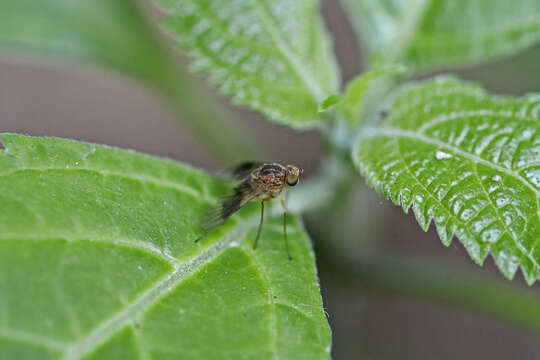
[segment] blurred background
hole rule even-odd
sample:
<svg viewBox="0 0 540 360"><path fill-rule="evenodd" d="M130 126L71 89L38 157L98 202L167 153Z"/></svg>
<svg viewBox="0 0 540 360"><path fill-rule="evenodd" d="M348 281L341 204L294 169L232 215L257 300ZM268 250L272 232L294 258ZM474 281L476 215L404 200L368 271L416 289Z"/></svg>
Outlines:
<svg viewBox="0 0 540 360"><path fill-rule="evenodd" d="M351 192L327 212L308 216L306 221L315 246L324 302L333 333L333 359L531 359L540 358L540 336L535 332L477 311L470 311L448 302L437 301L436 296L397 292L392 285L374 284L370 279L381 255L390 263L399 258L415 265L422 276L418 281L439 281L456 269L465 276L470 274L488 281L496 288L527 288L519 271L512 284L504 279L489 257L482 268L475 265L457 240L448 248L441 244L433 228L424 234L411 214L404 215L401 209L365 187L363 180L358 177ZM196 117L175 109L163 96L133 79L95 65L78 64L45 56L6 52L0 55L0 131L21 133L39 136L55 136L111 145L174 159L213 171L228 165L199 140L189 123L198 122ZM324 147L317 132L298 132L266 122L262 116L232 105L207 85L201 76L190 79L217 113L226 112L256 150L248 157L281 162L302 164L309 176L319 169ZM459 71L459 77L480 82L494 93L518 95L540 90L540 47L536 46L513 57ZM323 17L334 38L334 44L344 82L363 70L362 54L353 29L336 0L323 0ZM189 60L176 51L177 46L156 28L161 13L153 7L144 7L144 12L150 25L170 50L170 57L179 69L184 69ZM459 297L460 287L445 286L443 281L442 290ZM536 284L529 291L540 292Z"/></svg>

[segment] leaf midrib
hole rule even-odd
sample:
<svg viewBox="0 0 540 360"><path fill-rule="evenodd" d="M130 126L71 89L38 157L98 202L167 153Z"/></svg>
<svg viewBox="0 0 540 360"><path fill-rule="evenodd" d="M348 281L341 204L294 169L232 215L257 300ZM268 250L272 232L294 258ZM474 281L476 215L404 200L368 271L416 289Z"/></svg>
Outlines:
<svg viewBox="0 0 540 360"><path fill-rule="evenodd" d="M111 171L106 171L84 167L78 167L68 168L55 167L37 168L25 167L10 171L0 173L0 177L6 177L21 172L27 172L31 171L40 172L47 172L51 171L62 172L87 172L102 175L100 176L108 177L106 176L136 181L142 183L149 183L162 188L166 188L180 192L185 195L189 195L195 198L202 200L207 203L211 203L212 199L207 198L201 193L185 186L181 186L177 183L146 176L139 176L129 175L125 173L119 173Z"/></svg>
<svg viewBox="0 0 540 360"><path fill-rule="evenodd" d="M378 128L368 129L361 138L373 138L379 136L408 138L424 142L428 144L435 145L450 151L456 154L464 157L470 160L487 166L495 170L503 172L513 177L521 182L535 194L537 198L540 196L540 191L536 189L536 188L520 175L514 172L509 169L464 151L458 148L438 140L419 133L394 127L383 126ZM357 153L358 146L362 141L359 141L355 150Z"/></svg>
<svg viewBox="0 0 540 360"><path fill-rule="evenodd" d="M291 47L285 37L280 30L273 15L269 12L267 7L262 0L254 0L249 2L270 38L273 42L278 50L281 56L298 75L301 80L316 102L320 102L325 99L326 94L311 72L306 69L313 70L305 64L300 57ZM219 26L227 35L226 37L231 41L236 41L242 44L245 40L231 33L227 27L223 26L223 22L213 15L206 13L206 16ZM270 48L256 42L256 46L267 51L275 49ZM209 57L214 57L209 54L205 55Z"/></svg>
<svg viewBox="0 0 540 360"><path fill-rule="evenodd" d="M254 215L223 237L217 242L188 261L180 264L176 263L174 270L158 283L137 297L131 304L115 315L110 318L92 331L86 337L69 347L63 358L65 360L71 360L80 359L121 329L135 319L142 313L181 282L195 273L204 265L211 262L225 251L231 244L235 240L246 234L250 229L256 225L256 218Z"/></svg>
<svg viewBox="0 0 540 360"><path fill-rule="evenodd" d="M260 0L254 0L251 3L254 8L256 13L270 37L275 43L277 48L283 57L300 77L310 92L316 102L320 102L324 100L326 94L310 72L306 70L308 67L303 65L297 54L292 50L276 24L272 14L268 13L267 6Z"/></svg>

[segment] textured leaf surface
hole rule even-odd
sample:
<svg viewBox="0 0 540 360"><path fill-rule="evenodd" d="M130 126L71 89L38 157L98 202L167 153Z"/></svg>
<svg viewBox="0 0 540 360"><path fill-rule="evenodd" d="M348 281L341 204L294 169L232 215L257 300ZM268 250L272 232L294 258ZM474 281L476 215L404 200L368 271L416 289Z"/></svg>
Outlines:
<svg viewBox="0 0 540 360"><path fill-rule="evenodd" d="M419 71L442 66L457 66L467 63L484 61L488 59L514 53L540 40L540 2L536 0L520 0L516 1L496 0L411 0L401 1L343 0L349 15L364 39L370 60L376 63L398 61Z"/></svg>
<svg viewBox="0 0 540 360"><path fill-rule="evenodd" d="M179 40L182 47L194 57L194 70L209 74L213 83L220 86L224 94L232 95L235 103L247 105L267 115L272 120L295 127L303 127L316 124L320 119L317 115L318 103L337 90L338 76L328 37L318 13L318 0L254 0L215 1L209 0L158 0L169 14L163 25Z"/></svg>
<svg viewBox="0 0 540 360"><path fill-rule="evenodd" d="M301 224L291 216L289 231L293 261L287 260L279 217L269 221L263 231L259 247L255 252L251 246L258 222L258 206L249 206L236 214L222 227L199 243L193 242L200 234L198 224L201 217L228 186L197 170L168 161L106 147L64 140L3 134L0 138L6 148L0 152L0 345L1 359L255 359L327 359L330 342L329 328L323 312L310 244Z"/></svg>
<svg viewBox="0 0 540 360"><path fill-rule="evenodd" d="M391 105L388 117L377 127L369 130L359 139L353 154L354 161L370 184L407 210L412 207L422 228L426 231L432 218L443 243L449 246L453 233L462 241L472 258L480 265L488 254L492 254L498 267L510 279L520 265L528 282L533 283L540 275L540 95L531 95L524 98L494 97L477 86L451 78L444 77L428 82L415 84L401 90Z"/></svg>

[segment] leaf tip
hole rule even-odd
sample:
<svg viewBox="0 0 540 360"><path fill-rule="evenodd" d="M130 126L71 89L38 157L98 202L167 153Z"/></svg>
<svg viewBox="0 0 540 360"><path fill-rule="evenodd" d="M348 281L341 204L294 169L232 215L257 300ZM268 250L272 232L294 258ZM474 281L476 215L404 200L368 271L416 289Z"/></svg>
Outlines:
<svg viewBox="0 0 540 360"><path fill-rule="evenodd" d="M438 222L435 219L436 230L439 237L444 246L449 247L452 243L452 242L454 235L454 231L446 224Z"/></svg>
<svg viewBox="0 0 540 360"><path fill-rule="evenodd" d="M332 94L324 99L319 105L318 108L318 113L320 113L329 110L342 101L342 97L336 94Z"/></svg>
<svg viewBox="0 0 540 360"><path fill-rule="evenodd" d="M528 286L533 286L538 279L538 274L533 274L526 271L525 270L523 267L520 267L523 275Z"/></svg>

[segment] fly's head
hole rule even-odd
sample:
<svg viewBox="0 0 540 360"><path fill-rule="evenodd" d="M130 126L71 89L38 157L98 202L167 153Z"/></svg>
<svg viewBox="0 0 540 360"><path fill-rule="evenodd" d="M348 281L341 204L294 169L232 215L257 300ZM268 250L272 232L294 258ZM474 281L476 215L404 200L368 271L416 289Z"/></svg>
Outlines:
<svg viewBox="0 0 540 360"><path fill-rule="evenodd" d="M303 172L303 169L295 165L287 165L286 168L286 173L287 171L286 178L286 182L288 186L294 186L298 184L299 180L300 177Z"/></svg>

